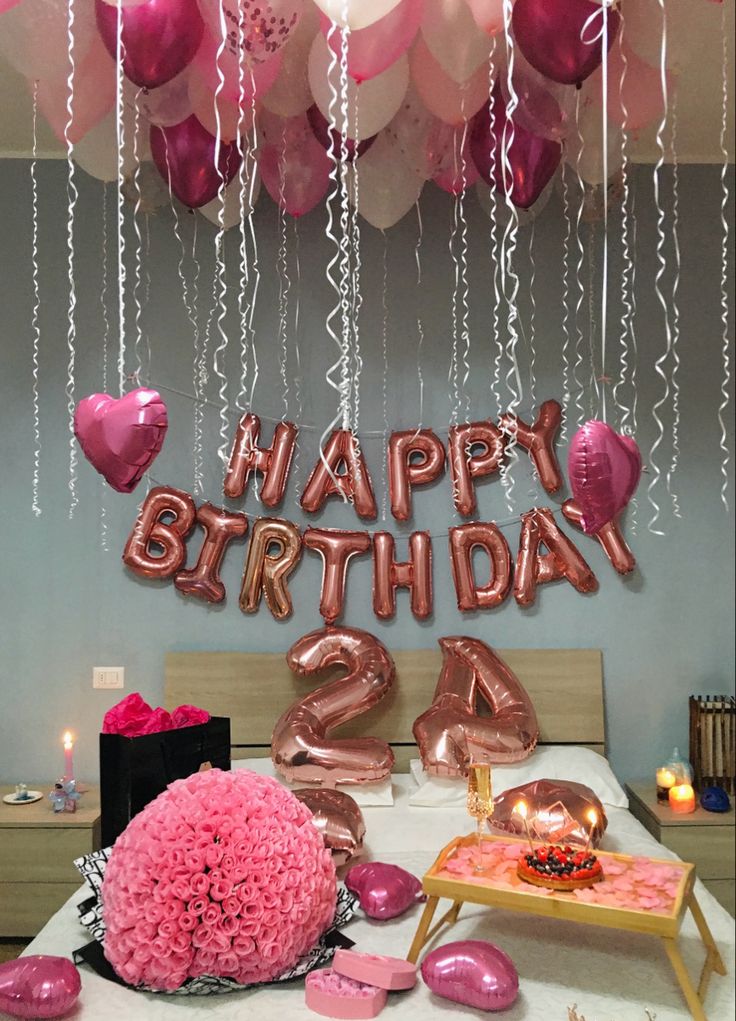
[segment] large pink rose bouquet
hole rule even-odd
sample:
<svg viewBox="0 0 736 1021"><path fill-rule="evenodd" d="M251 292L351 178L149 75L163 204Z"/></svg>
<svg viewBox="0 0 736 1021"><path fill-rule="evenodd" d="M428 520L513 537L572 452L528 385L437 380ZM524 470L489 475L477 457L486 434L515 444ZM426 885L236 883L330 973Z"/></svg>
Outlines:
<svg viewBox="0 0 736 1021"><path fill-rule="evenodd" d="M270 981L289 968L314 945L335 917L336 877L331 855L311 819L311 812L276 780L244 770L231 773L213 769L176 782L134 818L116 842L105 872L101 895L106 926L105 954L115 970L126 982L159 990L176 990L190 978L206 975L232 979L242 984Z"/></svg>

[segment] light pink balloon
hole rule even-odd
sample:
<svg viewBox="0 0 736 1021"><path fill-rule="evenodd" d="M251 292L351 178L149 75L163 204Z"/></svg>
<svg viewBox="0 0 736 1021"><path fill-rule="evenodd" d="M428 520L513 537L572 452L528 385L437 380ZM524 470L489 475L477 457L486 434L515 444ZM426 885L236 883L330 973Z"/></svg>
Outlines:
<svg viewBox="0 0 736 1021"><path fill-rule="evenodd" d="M367 27L384 17L397 6L400 0L346 0L315 0L317 7L331 20L340 25L349 27L351 31L357 31Z"/></svg>
<svg viewBox="0 0 736 1021"><path fill-rule="evenodd" d="M470 119L480 108L488 97L488 69L486 64L481 65L465 83L458 83L447 74L431 54L423 38L418 36L410 53L410 64L412 80L422 101L428 110L445 122L451 124L460 124Z"/></svg>
<svg viewBox="0 0 736 1021"><path fill-rule="evenodd" d="M578 112L577 122L573 125L565 144L565 161L577 171L582 180L591 185L604 184L606 177L610 179L621 167L623 158L621 147L621 132L617 125L609 119L607 138L607 160L604 164L603 127L600 107L594 103L584 86Z"/></svg>
<svg viewBox="0 0 736 1021"><path fill-rule="evenodd" d="M608 69L608 116L611 121L621 126L626 125L628 131L635 132L661 119L664 107L660 71L646 63L630 49L624 36L623 46L618 39L609 52ZM590 77L586 85L586 92L597 105L602 105L602 69L598 68ZM672 72L667 72L668 92L672 92L676 79Z"/></svg>
<svg viewBox="0 0 736 1021"><path fill-rule="evenodd" d="M394 142L403 160L420 179L427 180L430 176L426 144L430 131L435 123L435 118L424 105L414 84L410 83L399 110L384 131Z"/></svg>
<svg viewBox="0 0 736 1021"><path fill-rule="evenodd" d="M223 229L227 230L240 224L241 220L241 185L237 176L224 191L224 206L222 206L219 196L200 208L199 212L214 225L219 228L221 217ZM242 211L244 218L249 215L251 206L255 206L260 190L260 177L256 169L255 180L251 182L246 176L242 200Z"/></svg>
<svg viewBox="0 0 736 1021"><path fill-rule="evenodd" d="M77 1001L81 988L81 977L75 965L67 958L44 955L30 955L0 964L0 1011L16 1018L35 1019L57 1018L68 1013Z"/></svg>
<svg viewBox="0 0 736 1021"><path fill-rule="evenodd" d="M156 390L137 388L117 400L106 394L95 394L81 400L77 405L74 418L74 432L87 459L115 490L125 493L132 492L162 447L168 424L166 405Z"/></svg>
<svg viewBox="0 0 736 1021"><path fill-rule="evenodd" d="M323 147L316 138L305 114L290 118L280 118L265 111L260 118L262 142L259 159L259 168L262 180L272 199L291 216L299 217L308 212L317 204L327 191L332 163Z"/></svg>
<svg viewBox="0 0 736 1021"><path fill-rule="evenodd" d="M586 534L594 534L611 521L625 508L636 490L642 470L641 454L635 441L630 437L619 435L603 421L591 420L584 424L573 436L568 453L568 474L573 495L582 511L582 525Z"/></svg>
<svg viewBox="0 0 736 1021"><path fill-rule="evenodd" d="M283 50L280 70L277 78L262 97L263 106L273 113L283 117L295 116L304 112L314 103L308 79L307 69L309 54L314 39L319 30L319 16L315 7L309 3Z"/></svg>
<svg viewBox="0 0 736 1021"><path fill-rule="evenodd" d="M247 99L241 104L222 95L216 97L197 68L192 68L188 81L188 91L191 110L200 122L215 137L217 133L219 115L219 127L221 138L225 141L229 142L252 131L253 121L253 112L251 100Z"/></svg>
<svg viewBox="0 0 736 1021"><path fill-rule="evenodd" d="M304 0L197 0L204 21L214 39L222 39L221 17L224 21L228 37L227 47L237 64L239 46L242 50L244 62L251 67L266 61L281 49L297 26L303 8Z"/></svg>
<svg viewBox="0 0 736 1021"><path fill-rule="evenodd" d="M479 67L488 60L492 44L487 34L478 28L465 0L437 0L425 6L421 29L421 33L429 50L443 69L456 83L466 82Z"/></svg>
<svg viewBox="0 0 736 1021"><path fill-rule="evenodd" d="M517 51L514 57L512 82L517 101L514 111L514 121L538 136L560 142L568 135L574 118L576 89L572 86L562 85L544 77ZM504 98L508 104L510 94L507 70L498 76Z"/></svg>
<svg viewBox="0 0 736 1021"><path fill-rule="evenodd" d="M219 88L222 97L237 103L241 94L248 103L254 95L259 97L266 93L278 76L282 59L282 50L278 50L264 61L247 64L244 59L241 72L236 48L226 47L218 58L219 42L206 28L201 44L193 63L213 93ZM224 82L220 87L219 72L224 76Z"/></svg>
<svg viewBox="0 0 736 1021"><path fill-rule="evenodd" d="M476 23L481 30L492 36L502 31L504 27L503 0L466 0Z"/></svg>
<svg viewBox="0 0 736 1021"><path fill-rule="evenodd" d="M365 28L349 33L347 41L348 74L358 83L376 76L385 70L408 49L418 30L424 9L424 0L400 0L397 6L382 18ZM323 13L320 17L320 29L339 60L342 52L342 32Z"/></svg>
<svg viewBox="0 0 736 1021"><path fill-rule="evenodd" d="M112 107L115 99L116 81L115 65L99 38L95 38L75 74L71 124L69 128L69 139L75 145L101 120ZM65 129L70 117L67 107L68 89L66 71L53 76L38 79L38 107L60 141L65 141Z"/></svg>
<svg viewBox="0 0 736 1021"><path fill-rule="evenodd" d="M478 180L479 174L470 151L470 130L468 125L452 126L437 119L429 134L426 145L431 177L438 186L451 194L457 195Z"/></svg>
<svg viewBox="0 0 736 1021"><path fill-rule="evenodd" d="M188 67L177 76L158 88L150 90L145 89L141 90L130 83L126 83L126 99L133 104L136 100L142 116L152 124L161 127L171 126L182 122L193 112L189 95L189 80L190 68Z"/></svg>
<svg viewBox="0 0 736 1021"><path fill-rule="evenodd" d="M22 0L4 14L0 26L0 52L14 68L30 80L69 73L68 44L68 9L66 0ZM77 3L74 7L73 41L73 54L75 62L81 63L97 33L95 21L94 5Z"/></svg>
<svg viewBox="0 0 736 1021"><path fill-rule="evenodd" d="M21 0L0 0L0 15L6 12L18 4Z"/></svg>

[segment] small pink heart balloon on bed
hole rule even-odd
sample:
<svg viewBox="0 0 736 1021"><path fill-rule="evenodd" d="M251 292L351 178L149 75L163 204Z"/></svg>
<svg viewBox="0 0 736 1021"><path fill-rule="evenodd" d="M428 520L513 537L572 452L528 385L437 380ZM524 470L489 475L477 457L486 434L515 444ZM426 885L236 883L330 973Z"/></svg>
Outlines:
<svg viewBox="0 0 736 1021"><path fill-rule="evenodd" d="M79 972L73 963L66 958L44 955L32 955L0 964L0 1012L14 1018L35 1019L57 1018L67 1013L74 1005L81 989L81 980Z"/></svg>
<svg viewBox="0 0 736 1021"><path fill-rule="evenodd" d="M401 915L413 904L423 899L421 880L398 866L377 862L369 862L352 867L345 877L345 885L352 892L358 895L361 908L369 917L380 920L386 920Z"/></svg>
<svg viewBox="0 0 736 1021"><path fill-rule="evenodd" d="M118 399L106 394L93 394L77 403L74 420L74 432L87 459L115 490L126 493L132 492L161 449L168 424L166 405L156 390L138 388Z"/></svg>
<svg viewBox="0 0 736 1021"><path fill-rule="evenodd" d="M484 940L465 940L446 944L436 948L425 957L421 966L422 978L434 994L484 1011L499 1011L510 1007L517 998L519 986L518 973L510 957L498 947Z"/></svg>
<svg viewBox="0 0 736 1021"><path fill-rule="evenodd" d="M636 490L642 470L641 454L637 445L632 438L618 434L603 421L591 420L584 424L573 436L568 455L568 474L573 495L582 510L582 525L586 534L595 534L607 523L613 521L628 503Z"/></svg>

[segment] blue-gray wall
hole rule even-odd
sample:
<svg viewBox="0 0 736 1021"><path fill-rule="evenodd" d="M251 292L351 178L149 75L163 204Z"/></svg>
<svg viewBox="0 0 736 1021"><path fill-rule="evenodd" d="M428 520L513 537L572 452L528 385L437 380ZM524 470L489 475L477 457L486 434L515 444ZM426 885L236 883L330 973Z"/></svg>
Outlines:
<svg viewBox="0 0 736 1021"><path fill-rule="evenodd" d="M162 696L164 652L189 649L285 651L297 637L318 625L319 559L307 553L292 581L295 615L279 624L264 609L256 616L241 615L236 602L245 546L231 546L223 568L228 603L216 608L183 599L171 585L144 582L125 571L119 557L146 485L133 496L104 496L110 552L101 549L101 481L82 458L78 470L79 506L70 522L67 491L65 166L50 162L40 166L41 388L40 518L31 513L33 449L31 383L30 189L27 162L0 163L2 206L0 502L2 736L0 774L6 780L51 778L61 767L60 733L66 726L77 732L78 773L95 777L97 736L103 713L119 696L91 690L92 665L125 665L127 692L138 689L155 704ZM456 609L444 537L453 517L448 479L415 497L415 525L435 535L435 616L421 625L412 618L404 592L395 621L383 625L371 613L371 560L362 558L351 565L344 622L369 628L393 648L429 647L440 635L466 633L505 647L599 647L603 650L609 750L614 767L622 778L649 773L675 743L687 747L687 697L690 692L733 691L733 519L721 506L717 411L720 381L718 174L716 168L686 168L681 179L680 469L674 480L683 518L675 519L664 484L657 487L665 538L649 533L645 477L640 488L636 535L630 538L640 566L627 580L617 577L594 542L579 535L578 543L599 577L600 591L586 598L564 583L542 587L535 607L522 610L511 601L492 613L462 617ZM418 421L417 308L423 318L424 423L445 430L453 407L448 395L453 268L448 253L453 203L429 187L423 202L422 288L415 288L416 219L411 215L388 235L388 413L392 428L411 427ZM177 267L180 255L167 210L150 218L151 290L143 321L152 346L151 381L191 394L192 331L184 313ZM334 299L323 274L327 256L323 216L318 212L300 224L303 421L325 427L334 410L334 397L323 380L334 353L324 329L324 316ZM636 172L639 437L646 463L655 432L650 409L663 390L652 364L664 350L663 318L654 291L656 224L649 168ZM77 224L77 396L101 389L102 186L81 174ZM562 211L557 195L535 224L537 397L562 397ZM473 418L498 414L492 395L488 221L473 196L468 197L471 371L468 390ZM265 197L256 214L263 276L255 319L260 369L253 410L278 418L282 413L278 360L278 216ZM365 430L381 431L382 236L368 227L364 229L361 422ZM192 490L192 403L167 392L170 420L167 442L153 469L157 480ZM619 218L613 214L608 374L617 377ZM206 408L206 497L221 502L217 407ZM202 318L210 304L212 227L199 218ZM516 472L517 512L548 502L523 461ZM499 481L480 487L480 518L509 518ZM520 302L524 323L530 323L528 229L519 237ZM381 506L382 441L369 436L363 443ZM339 527L359 527L351 509L332 504L318 520ZM230 317L228 373L237 385L237 322ZM298 462L299 478L312 465L317 433L311 432ZM303 524L293 477L282 513ZM586 298L580 379L590 379ZM114 381L116 296L112 289L108 301L113 325L109 377ZM188 252L194 220L184 212L181 230ZM667 437L660 449L659 466L669 464L672 445ZM237 294L237 269L229 263L230 302ZM292 313L297 269L291 259ZM389 519L385 525L398 535L406 531ZM258 513L251 491L244 509ZM519 525L506 530L514 548ZM114 195L108 192L108 212L112 223ZM669 433L671 407L662 409ZM291 330L289 376L294 373ZM189 253L183 267L191 280Z"/></svg>

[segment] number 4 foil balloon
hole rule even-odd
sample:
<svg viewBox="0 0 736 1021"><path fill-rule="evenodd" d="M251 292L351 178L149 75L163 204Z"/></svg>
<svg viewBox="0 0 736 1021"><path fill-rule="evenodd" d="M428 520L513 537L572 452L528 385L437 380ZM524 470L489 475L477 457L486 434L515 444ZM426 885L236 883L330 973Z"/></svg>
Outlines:
<svg viewBox="0 0 736 1021"><path fill-rule="evenodd" d="M167 407L157 391L145 388L138 388L117 399L105 393L91 395L81 400L77 405L74 418L74 432L87 459L115 490L125 493L133 491L158 454L163 444L168 424Z"/></svg>

